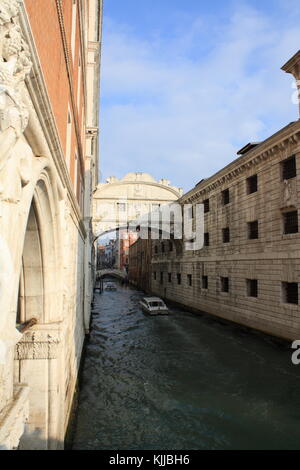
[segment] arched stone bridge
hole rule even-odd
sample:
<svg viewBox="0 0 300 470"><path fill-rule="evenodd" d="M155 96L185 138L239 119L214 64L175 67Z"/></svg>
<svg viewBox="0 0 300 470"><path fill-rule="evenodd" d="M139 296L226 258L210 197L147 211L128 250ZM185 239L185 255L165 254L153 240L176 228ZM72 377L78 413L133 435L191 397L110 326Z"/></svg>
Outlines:
<svg viewBox="0 0 300 470"><path fill-rule="evenodd" d="M124 270L114 269L103 269L97 271L97 280L99 280L104 277L109 276L114 277L119 279L124 280L127 278L127 274Z"/></svg>

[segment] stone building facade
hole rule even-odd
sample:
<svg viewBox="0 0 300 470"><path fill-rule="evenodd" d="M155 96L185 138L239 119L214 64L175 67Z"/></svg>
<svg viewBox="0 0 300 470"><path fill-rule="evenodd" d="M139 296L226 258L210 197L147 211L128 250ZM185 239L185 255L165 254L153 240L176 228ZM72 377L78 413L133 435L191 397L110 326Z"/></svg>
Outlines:
<svg viewBox="0 0 300 470"><path fill-rule="evenodd" d="M99 184L93 198L93 215L94 233L99 236L106 232L112 231L119 227L126 228L129 222L134 220L159 208L159 207L177 200L182 194L182 189L171 186L169 181L165 179L157 181L150 175L146 173L128 173L124 178L120 179L113 177L108 178L106 183Z"/></svg>
<svg viewBox="0 0 300 470"><path fill-rule="evenodd" d="M152 250L153 242L150 237L147 239L139 239L129 247L129 268L128 275L130 283L135 286L147 293L151 293L152 286L151 284L152 266L151 268L152 256Z"/></svg>
<svg viewBox="0 0 300 470"><path fill-rule="evenodd" d="M186 251L182 241L182 250L177 250L168 242L152 242L151 292L185 306L192 310L206 312L266 333L291 340L300 338L300 241L299 230L300 184L300 120L291 123L263 142L247 145L239 153L240 157L208 179L202 181L180 199L180 204L204 204L204 248L196 251ZM282 68L288 73L293 73L296 79L300 69L300 52Z"/></svg>
<svg viewBox="0 0 300 470"><path fill-rule="evenodd" d="M53 449L62 448L71 410L85 334L89 328L91 291L93 282L92 255L93 242L91 216L91 195L98 181L98 113L102 2L97 0L0 0L0 259L0 449Z"/></svg>

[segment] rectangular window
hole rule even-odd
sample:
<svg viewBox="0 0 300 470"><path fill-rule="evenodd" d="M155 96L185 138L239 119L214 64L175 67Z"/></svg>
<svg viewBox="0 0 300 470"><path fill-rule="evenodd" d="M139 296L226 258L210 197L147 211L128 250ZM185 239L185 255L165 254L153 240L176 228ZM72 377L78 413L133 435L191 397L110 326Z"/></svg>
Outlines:
<svg viewBox="0 0 300 470"><path fill-rule="evenodd" d="M208 213L210 209L209 200L210 199L207 199L203 201L204 209L204 213Z"/></svg>
<svg viewBox="0 0 300 470"><path fill-rule="evenodd" d="M204 233L204 246L208 247L210 244L210 238L209 233Z"/></svg>
<svg viewBox="0 0 300 470"><path fill-rule="evenodd" d="M248 239L257 239L259 238L258 231L258 221L248 222Z"/></svg>
<svg viewBox="0 0 300 470"><path fill-rule="evenodd" d="M188 220L190 220L194 218L194 206L191 206L187 211L187 216Z"/></svg>
<svg viewBox="0 0 300 470"><path fill-rule="evenodd" d="M298 304L298 283L293 283L283 282L282 285L282 294L283 302L290 304Z"/></svg>
<svg viewBox="0 0 300 470"><path fill-rule="evenodd" d="M154 248L155 254L158 254L158 247L156 244Z"/></svg>
<svg viewBox="0 0 300 470"><path fill-rule="evenodd" d="M172 273L168 273L168 282L171 283L172 281Z"/></svg>
<svg viewBox="0 0 300 470"><path fill-rule="evenodd" d="M221 277L221 291L227 293L229 292L229 278L227 277Z"/></svg>
<svg viewBox="0 0 300 470"><path fill-rule="evenodd" d="M169 245L169 251L172 252L173 250L173 244L170 240Z"/></svg>
<svg viewBox="0 0 300 470"><path fill-rule="evenodd" d="M165 246L163 242L161 245L161 249L162 253L165 253Z"/></svg>
<svg viewBox="0 0 300 470"><path fill-rule="evenodd" d="M282 179L285 180L290 179L296 177L296 160L295 156L293 156L285 160L281 163L282 167Z"/></svg>
<svg viewBox="0 0 300 470"><path fill-rule="evenodd" d="M191 288L192 284L192 275L190 274L187 275L188 280L188 284Z"/></svg>
<svg viewBox="0 0 300 470"><path fill-rule="evenodd" d="M156 272L153 272L153 277L155 281L157 277Z"/></svg>
<svg viewBox="0 0 300 470"><path fill-rule="evenodd" d="M181 283L181 274L179 273L177 273L177 284L180 285Z"/></svg>
<svg viewBox="0 0 300 470"><path fill-rule="evenodd" d="M160 275L160 284L163 284L164 280L163 272L161 272Z"/></svg>
<svg viewBox="0 0 300 470"><path fill-rule="evenodd" d="M251 194L257 192L258 188L258 179L257 175L254 175L246 179L247 183L247 194Z"/></svg>
<svg viewBox="0 0 300 470"><path fill-rule="evenodd" d="M230 229L227 227L223 229L222 233L223 239L223 243L229 243L230 241Z"/></svg>
<svg viewBox="0 0 300 470"><path fill-rule="evenodd" d="M298 212L296 211L291 211L283 214L284 224L284 234L289 234L298 233Z"/></svg>
<svg viewBox="0 0 300 470"><path fill-rule="evenodd" d="M253 279L248 279L247 282L247 295L250 297L258 297L258 281Z"/></svg>
<svg viewBox="0 0 300 470"><path fill-rule="evenodd" d="M208 289L208 276L204 275L206 276L202 276L202 288L204 289Z"/></svg>
<svg viewBox="0 0 300 470"><path fill-rule="evenodd" d="M229 189L225 189L227 190L222 191L222 204L225 205L229 204L230 202L230 196Z"/></svg>

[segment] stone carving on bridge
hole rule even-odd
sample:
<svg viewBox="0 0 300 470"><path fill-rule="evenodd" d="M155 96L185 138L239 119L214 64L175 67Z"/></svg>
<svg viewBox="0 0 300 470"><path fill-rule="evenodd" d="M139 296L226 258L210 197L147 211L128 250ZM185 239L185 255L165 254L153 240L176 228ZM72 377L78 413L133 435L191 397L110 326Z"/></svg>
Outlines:
<svg viewBox="0 0 300 470"><path fill-rule="evenodd" d="M22 98L22 91L26 77L30 72L32 65L28 46L25 41L19 24L18 17L19 6L17 0L0 0L0 193L1 199L7 202L18 202L20 198L21 187L29 183L30 166L32 154L30 147L24 141L20 142L20 138L27 126L29 114Z"/></svg>

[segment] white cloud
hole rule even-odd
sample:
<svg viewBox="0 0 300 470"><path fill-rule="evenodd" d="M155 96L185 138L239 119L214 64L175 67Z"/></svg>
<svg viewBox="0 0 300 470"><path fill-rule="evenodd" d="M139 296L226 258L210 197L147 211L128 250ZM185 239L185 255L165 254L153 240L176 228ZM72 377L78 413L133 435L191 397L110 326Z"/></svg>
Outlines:
<svg viewBox="0 0 300 470"><path fill-rule="evenodd" d="M234 159L239 148L250 141L265 138L292 120L297 119L297 107L291 103L291 78L278 69L300 47L300 32L296 24L286 27L280 21L276 24L267 17L244 5L237 8L228 22L217 30L215 24L204 24L203 19L195 18L187 31L167 42L156 33L155 40L140 40L131 30L109 22L104 40L102 67L102 96L103 102L101 114L102 130L102 171L105 177L114 174L118 177L130 171L148 171L158 178L167 177L174 184L189 189L199 180L210 175ZM202 44L209 29L216 31L214 40L210 40L204 54ZM202 53L195 53L197 43Z"/></svg>

